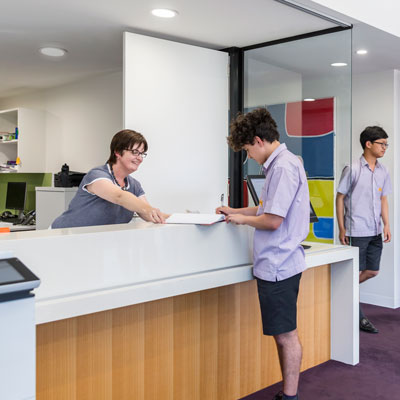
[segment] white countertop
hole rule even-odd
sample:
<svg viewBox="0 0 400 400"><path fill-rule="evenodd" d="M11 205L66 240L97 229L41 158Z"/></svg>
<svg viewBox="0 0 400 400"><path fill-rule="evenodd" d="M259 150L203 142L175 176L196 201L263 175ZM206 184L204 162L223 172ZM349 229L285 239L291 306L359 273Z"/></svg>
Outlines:
<svg viewBox="0 0 400 400"><path fill-rule="evenodd" d="M252 228L221 223L210 226L190 225L156 225L138 220L131 224L9 233L0 235L0 255L16 256L42 280L41 286L36 290L36 320L38 324L100 311L241 282L252 279ZM352 258L355 250L347 246L339 246L316 243L308 243L313 246L306 251L306 262L308 268Z"/></svg>

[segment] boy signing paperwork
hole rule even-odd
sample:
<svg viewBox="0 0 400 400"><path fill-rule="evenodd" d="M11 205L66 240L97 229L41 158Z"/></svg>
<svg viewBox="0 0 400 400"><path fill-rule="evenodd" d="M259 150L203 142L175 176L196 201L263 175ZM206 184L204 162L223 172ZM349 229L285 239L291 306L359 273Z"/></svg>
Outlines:
<svg viewBox="0 0 400 400"><path fill-rule="evenodd" d="M298 399L298 381L302 354L302 350L297 331L297 299L301 275L305 267L304 251L301 244L309 232L309 195L306 174L299 158L287 150L286 145L280 143L276 124L267 110L261 107L245 115L240 114L231 125L228 142L234 151L246 150L249 157L261 164L266 178L258 207L250 207L235 209L224 206L217 208L216 213L225 213L227 222L250 225L255 228L254 241L254 267L253 272L256 278L263 326L263 333L274 337L277 347L283 379L283 391L274 396L274 400L287 399Z"/></svg>
<svg viewBox="0 0 400 400"><path fill-rule="evenodd" d="M339 238L341 243L359 247L359 282L361 283L376 276L379 271L380 261L382 250L382 234L381 218L383 223L384 242L389 242L391 238L389 222L389 212L387 195L391 192L391 186L390 177L387 170L377 159L383 157L388 146L387 141L388 136L382 128L376 126L366 127L359 137L363 151L363 155L350 166L344 168L337 191L336 206L339 229ZM365 316L360 306L360 330L371 333L378 333L378 329Z"/></svg>

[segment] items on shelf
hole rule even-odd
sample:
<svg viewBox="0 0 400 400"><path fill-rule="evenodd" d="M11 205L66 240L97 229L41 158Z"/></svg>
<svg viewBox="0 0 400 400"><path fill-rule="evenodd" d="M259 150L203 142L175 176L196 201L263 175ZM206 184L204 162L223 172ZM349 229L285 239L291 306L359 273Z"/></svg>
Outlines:
<svg viewBox="0 0 400 400"><path fill-rule="evenodd" d="M17 133L5 132L0 132L0 142L13 142L17 141L18 135L18 131Z"/></svg>
<svg viewBox="0 0 400 400"><path fill-rule="evenodd" d="M14 142L18 140L19 132L18 127L16 127L15 130L15 132L1 132L0 130L0 143L9 142Z"/></svg>
<svg viewBox="0 0 400 400"><path fill-rule="evenodd" d="M5 163L1 163L0 166L0 172L18 172L20 165L20 161L19 157L16 158L18 159L14 161L12 160Z"/></svg>

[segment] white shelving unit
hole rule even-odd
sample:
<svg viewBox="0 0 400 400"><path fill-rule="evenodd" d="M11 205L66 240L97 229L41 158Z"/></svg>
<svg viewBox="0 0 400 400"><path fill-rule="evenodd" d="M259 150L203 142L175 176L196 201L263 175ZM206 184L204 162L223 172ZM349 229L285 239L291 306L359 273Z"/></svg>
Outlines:
<svg viewBox="0 0 400 400"><path fill-rule="evenodd" d="M34 172L41 173L45 171L45 166L44 147L45 143L44 122L44 113L40 111L22 108L13 109L0 111L0 132L5 132L14 133L17 126L18 128L18 139L9 141L0 141L0 164L8 163L7 161L14 161L19 157L21 164L16 172Z"/></svg>

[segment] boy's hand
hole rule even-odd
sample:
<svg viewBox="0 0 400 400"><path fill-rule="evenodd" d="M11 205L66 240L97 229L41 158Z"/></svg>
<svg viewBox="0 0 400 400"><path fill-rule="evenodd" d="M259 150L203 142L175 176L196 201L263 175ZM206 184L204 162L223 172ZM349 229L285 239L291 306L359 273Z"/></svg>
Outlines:
<svg viewBox="0 0 400 400"><path fill-rule="evenodd" d="M231 222L239 225L246 224L246 216L242 214L229 214L231 215L227 215L226 220L227 223Z"/></svg>
<svg viewBox="0 0 400 400"><path fill-rule="evenodd" d="M391 241L391 236L390 227L386 226L384 226L383 233L384 239L384 243L387 243Z"/></svg>
<svg viewBox="0 0 400 400"><path fill-rule="evenodd" d="M226 206L222 206L217 208L216 208L215 212L218 214L222 214L227 215L232 214L234 211L234 209L230 207Z"/></svg>
<svg viewBox="0 0 400 400"><path fill-rule="evenodd" d="M349 239L346 235L346 233L345 229L340 229L339 232L339 238L340 242L344 245L349 245Z"/></svg>

